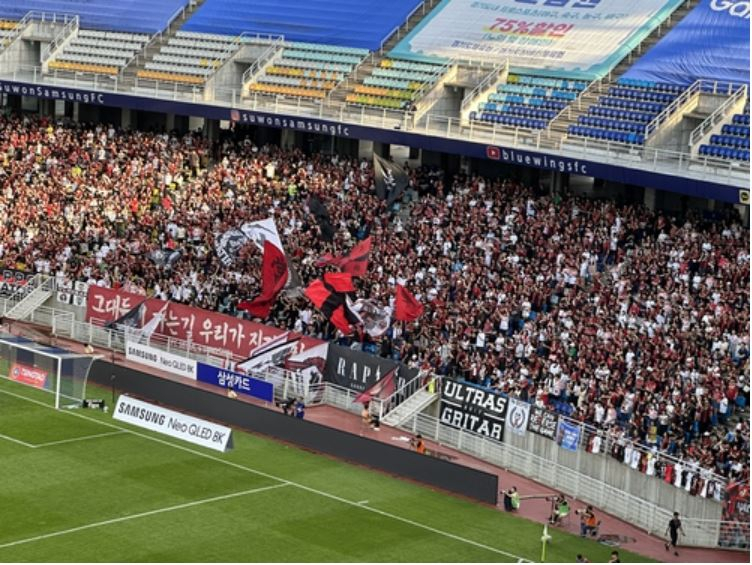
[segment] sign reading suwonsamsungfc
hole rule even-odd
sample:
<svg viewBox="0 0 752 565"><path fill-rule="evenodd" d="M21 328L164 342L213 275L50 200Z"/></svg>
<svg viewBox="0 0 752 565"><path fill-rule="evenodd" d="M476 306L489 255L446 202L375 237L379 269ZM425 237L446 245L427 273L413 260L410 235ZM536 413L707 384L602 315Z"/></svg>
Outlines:
<svg viewBox="0 0 752 565"><path fill-rule="evenodd" d="M32 84L0 80L0 93L106 106L201 117L214 120L228 120L236 123L294 130L354 139L363 139L482 159L496 160L502 163L582 175L621 183L666 190L695 197L712 199L737 204L744 201L740 196L740 188L726 183L679 176L651 170L637 160L628 167L562 156L554 152L547 153L494 146L467 140L453 139L416 132L347 123L301 116L291 116L218 106L214 104L185 102L110 92L100 92L47 85Z"/></svg>
<svg viewBox="0 0 752 565"><path fill-rule="evenodd" d="M145 402L122 394L118 399L113 415L114 419L211 449L222 452L232 448L232 432L230 428Z"/></svg>

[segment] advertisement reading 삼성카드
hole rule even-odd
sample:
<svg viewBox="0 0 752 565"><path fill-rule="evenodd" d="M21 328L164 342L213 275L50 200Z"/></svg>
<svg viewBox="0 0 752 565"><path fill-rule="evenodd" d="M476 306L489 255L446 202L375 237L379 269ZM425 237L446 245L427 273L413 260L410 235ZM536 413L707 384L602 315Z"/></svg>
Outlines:
<svg viewBox="0 0 752 565"><path fill-rule="evenodd" d="M117 420L217 451L224 452L232 448L232 429L224 426L133 398L122 394L118 399L112 417Z"/></svg>

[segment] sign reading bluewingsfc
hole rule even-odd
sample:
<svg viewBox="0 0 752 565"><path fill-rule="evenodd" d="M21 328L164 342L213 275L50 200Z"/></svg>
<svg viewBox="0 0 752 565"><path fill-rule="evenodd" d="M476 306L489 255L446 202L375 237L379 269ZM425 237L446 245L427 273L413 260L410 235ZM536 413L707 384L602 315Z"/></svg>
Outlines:
<svg viewBox="0 0 752 565"><path fill-rule="evenodd" d="M114 419L175 438L221 452L225 452L233 447L232 432L230 428L187 415L142 401L122 394L118 399L113 415Z"/></svg>
<svg viewBox="0 0 752 565"><path fill-rule="evenodd" d="M443 385L441 402L440 421L445 424L460 429L468 430L501 441L503 437L507 406L507 398L503 396L472 386L452 380L446 379Z"/></svg>

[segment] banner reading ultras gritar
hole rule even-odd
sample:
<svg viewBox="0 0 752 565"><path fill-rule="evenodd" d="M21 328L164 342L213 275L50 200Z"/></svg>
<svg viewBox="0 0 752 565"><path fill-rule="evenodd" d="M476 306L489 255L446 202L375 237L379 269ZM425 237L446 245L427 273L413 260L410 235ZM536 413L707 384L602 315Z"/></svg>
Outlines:
<svg viewBox="0 0 752 565"><path fill-rule="evenodd" d="M190 306L150 298L146 300L142 323L147 324L156 314L161 313L163 317L154 333L187 341L194 344L220 350L225 350L242 357L247 357L252 350L285 332L281 329ZM115 320L143 300L143 296L116 290L93 286L89 288L86 319L101 324ZM297 339L295 353L325 343L320 340L290 332L290 341Z"/></svg>
<svg viewBox="0 0 752 565"><path fill-rule="evenodd" d="M457 428L474 432L501 441L503 436L508 399L504 396L470 385L446 378L443 382L441 401L440 418L441 423Z"/></svg>
<svg viewBox="0 0 752 565"><path fill-rule="evenodd" d="M214 450L224 452L233 447L231 428L191 416L130 397L122 394L118 399L113 415L114 419Z"/></svg>

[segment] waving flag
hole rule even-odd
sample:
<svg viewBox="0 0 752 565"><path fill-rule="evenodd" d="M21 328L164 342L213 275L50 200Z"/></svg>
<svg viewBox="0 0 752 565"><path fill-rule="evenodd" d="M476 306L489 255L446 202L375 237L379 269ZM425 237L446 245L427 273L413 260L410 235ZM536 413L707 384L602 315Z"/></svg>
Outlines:
<svg viewBox="0 0 752 565"><path fill-rule="evenodd" d="M390 205L402 196L409 183L409 177L402 167L395 163L386 160L374 153L375 187L378 197L385 201Z"/></svg>
<svg viewBox="0 0 752 565"><path fill-rule="evenodd" d="M354 400L355 403L368 404L373 398L384 399L389 398L395 391L395 376L399 369L399 364L395 368L390 371L370 388L357 396Z"/></svg>
<svg viewBox="0 0 752 565"><path fill-rule="evenodd" d="M243 301L238 304L238 308L249 312L253 315L262 318L267 318L277 297L284 287L288 278L288 269L285 257L280 248L267 239L264 243L264 250L262 272L262 293L251 302Z"/></svg>
<svg viewBox="0 0 752 565"><path fill-rule="evenodd" d="M347 293L354 291L351 275L347 273L325 273L323 280L317 279L306 288L304 294L329 320L333 325L346 335L350 334L353 330L352 326L359 323L360 319L351 309L347 301Z"/></svg>
<svg viewBox="0 0 752 565"><path fill-rule="evenodd" d="M401 321L409 322L417 319L423 314L424 308L422 304L403 286L398 284L396 286L395 319Z"/></svg>
<svg viewBox="0 0 752 565"><path fill-rule="evenodd" d="M323 240L329 242L333 241L336 230L332 224L328 211L323 202L316 196L313 196L309 200L308 207L311 213L315 216L320 228Z"/></svg>
<svg viewBox="0 0 752 565"><path fill-rule="evenodd" d="M323 255L316 263L317 266L331 265L339 268L344 272L350 273L354 276L359 277L365 276L368 266L369 258L372 246L371 236L370 236L353 247L351 251L347 256L341 257L336 257L330 254Z"/></svg>

